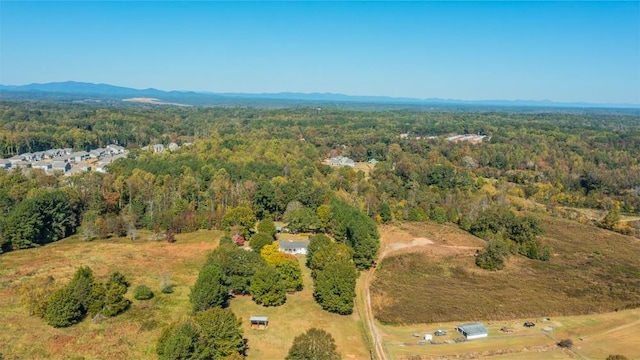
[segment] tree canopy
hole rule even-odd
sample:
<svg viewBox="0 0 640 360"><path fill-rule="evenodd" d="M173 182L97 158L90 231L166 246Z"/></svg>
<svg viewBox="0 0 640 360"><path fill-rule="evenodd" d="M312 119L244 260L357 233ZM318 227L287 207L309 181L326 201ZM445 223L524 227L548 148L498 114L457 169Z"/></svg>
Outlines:
<svg viewBox="0 0 640 360"><path fill-rule="evenodd" d="M335 345L335 341L331 334L321 329L312 328L300 335L296 336L285 360L307 360L311 359L316 360L340 360L341 356L337 351L337 346Z"/></svg>

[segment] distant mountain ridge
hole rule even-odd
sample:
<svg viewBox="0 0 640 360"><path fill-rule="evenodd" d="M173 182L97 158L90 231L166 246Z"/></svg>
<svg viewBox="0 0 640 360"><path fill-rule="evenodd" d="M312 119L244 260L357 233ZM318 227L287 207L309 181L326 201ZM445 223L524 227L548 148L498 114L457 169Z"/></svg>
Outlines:
<svg viewBox="0 0 640 360"><path fill-rule="evenodd" d="M181 94L186 94L195 95L199 93L188 91L165 91L152 88L144 89L137 89L107 84L100 84L82 82L66 81L67 82L36 83L25 85L0 85L0 91L40 92L62 93L75 94L96 94L122 96L137 95L135 96L150 95L159 96Z"/></svg>
<svg viewBox="0 0 640 360"><path fill-rule="evenodd" d="M270 93L223 93L184 91L165 91L152 88L144 89L137 89L107 84L100 84L70 81L65 82L39 83L24 85L0 85L0 100L41 100L60 101L79 100L87 98L94 98L113 101L119 101L132 97L145 97L156 98L166 101L179 102L194 105L209 105L250 102L255 103L274 101L290 101L298 104L311 102L316 103L329 102L427 106L431 105L456 106L535 107L612 108L640 108L640 104L596 104L583 102L575 103L563 103L546 100L466 100L444 99L435 98L423 99L406 97L366 96L348 95L332 93L300 93L292 92Z"/></svg>

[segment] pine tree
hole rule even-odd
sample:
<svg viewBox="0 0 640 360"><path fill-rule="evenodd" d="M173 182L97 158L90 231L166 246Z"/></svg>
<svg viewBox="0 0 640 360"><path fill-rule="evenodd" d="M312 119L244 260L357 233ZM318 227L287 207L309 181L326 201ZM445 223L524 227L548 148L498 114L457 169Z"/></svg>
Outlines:
<svg viewBox="0 0 640 360"><path fill-rule="evenodd" d="M55 291L50 297L45 312L44 317L45 321L50 325L54 327L66 327L79 322L82 318L82 304L77 300L72 292L69 288L65 288Z"/></svg>
<svg viewBox="0 0 640 360"><path fill-rule="evenodd" d="M209 264L202 268L196 281L191 290L190 299L194 312L204 311L213 307L222 307L226 306L228 298L228 288L225 284L222 273L219 266L215 264Z"/></svg>

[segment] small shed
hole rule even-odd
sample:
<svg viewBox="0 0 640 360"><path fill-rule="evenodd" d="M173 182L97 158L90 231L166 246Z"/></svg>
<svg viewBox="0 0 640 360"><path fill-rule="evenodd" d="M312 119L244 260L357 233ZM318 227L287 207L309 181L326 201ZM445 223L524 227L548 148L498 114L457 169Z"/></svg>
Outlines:
<svg viewBox="0 0 640 360"><path fill-rule="evenodd" d="M478 322L479 323L462 324L457 326L455 329L464 335L466 339L470 340L474 339L483 338L488 336L488 331L483 324Z"/></svg>
<svg viewBox="0 0 640 360"><path fill-rule="evenodd" d="M424 336L424 340L427 341L431 341L433 340L433 336L430 334L425 334Z"/></svg>
<svg viewBox="0 0 640 360"><path fill-rule="evenodd" d="M268 317L264 316L251 316L250 319L251 328L254 329L266 329L268 325Z"/></svg>

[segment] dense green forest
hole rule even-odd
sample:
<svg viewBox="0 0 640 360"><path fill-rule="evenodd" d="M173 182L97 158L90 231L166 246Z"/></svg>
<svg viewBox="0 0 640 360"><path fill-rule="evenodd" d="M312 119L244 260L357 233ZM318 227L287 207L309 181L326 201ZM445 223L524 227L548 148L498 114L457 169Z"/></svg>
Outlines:
<svg viewBox="0 0 640 360"><path fill-rule="evenodd" d="M0 153L4 158L21 153L64 147L85 150L116 142L130 150L129 156L112 164L107 174L93 172L60 178L37 170L22 172L0 170L0 219L2 252L44 244L78 232L86 239L128 235L135 239L136 229L145 228L160 234L188 232L201 228L232 229L242 225L247 233L252 221L269 218L294 224L297 230L326 232L355 249L354 260L359 269L371 266L377 250L371 239L376 237L365 223L342 221L352 209L377 222L430 220L457 223L464 229L492 239L497 231L508 238L516 230L486 225L478 231L484 213L497 207L512 211L517 226L533 223L521 217L539 211L575 216L567 207L600 209L610 213L609 219L601 219L600 226L631 234L638 234L637 222L619 223L619 215L640 213L640 115L615 113L565 112L515 113L495 112L363 111L307 108L281 109L232 108L116 107L105 108L86 105L19 102L0 102ZM170 142L194 144L160 154L139 150L145 145ZM343 155L362 163L354 168L329 166L322 161L333 155ZM479 134L487 136L481 144L448 141L445 137L458 134ZM528 245L515 250L526 255L532 248Z"/></svg>

